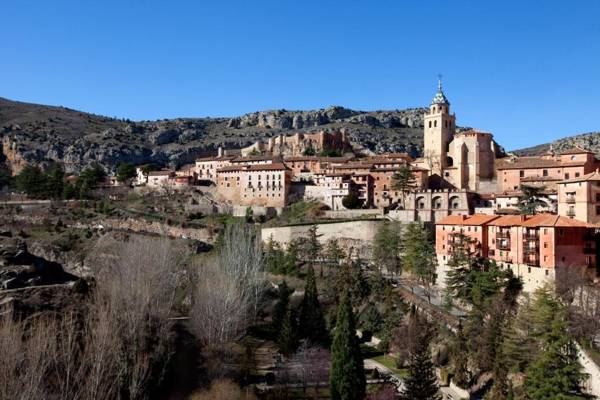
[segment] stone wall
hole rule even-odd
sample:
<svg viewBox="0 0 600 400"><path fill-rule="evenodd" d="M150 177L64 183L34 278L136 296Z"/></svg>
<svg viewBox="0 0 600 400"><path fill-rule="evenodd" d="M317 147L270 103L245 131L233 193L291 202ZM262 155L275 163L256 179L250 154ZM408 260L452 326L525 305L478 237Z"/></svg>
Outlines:
<svg viewBox="0 0 600 400"><path fill-rule="evenodd" d="M370 246L381 222L379 221L366 220L364 221L356 221L314 224L318 226L317 233L322 244L326 244L331 239L337 239L342 247L346 250L352 249L353 251L359 253L361 258L368 258L370 255ZM265 242L271 238L285 247L294 239L308 235L308 231L312 225L298 225L294 226L289 226L269 228L264 228L260 231L263 242Z"/></svg>
<svg viewBox="0 0 600 400"><path fill-rule="evenodd" d="M184 228L176 226L172 226L156 221L148 221L137 219L128 218L126 219L106 219L98 221L98 223L93 225L85 224L76 224L72 227L84 229L89 228L98 228L118 230L126 230L141 233L147 233L163 235L176 238L186 238L210 243L214 241L214 235L207 229Z"/></svg>
<svg viewBox="0 0 600 400"><path fill-rule="evenodd" d="M351 219L358 218L366 216L372 218L383 218L384 214L383 209L357 209L353 210L347 209L349 210L328 210L323 212L323 217L330 219Z"/></svg>

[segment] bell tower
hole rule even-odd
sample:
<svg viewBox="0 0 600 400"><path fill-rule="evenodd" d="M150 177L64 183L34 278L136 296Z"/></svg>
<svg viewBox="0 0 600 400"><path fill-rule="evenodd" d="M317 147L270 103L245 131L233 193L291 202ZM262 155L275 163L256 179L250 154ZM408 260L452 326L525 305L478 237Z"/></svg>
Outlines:
<svg viewBox="0 0 600 400"><path fill-rule="evenodd" d="M428 112L424 116L424 146L423 157L426 164L428 164L432 174L442 175L442 169L449 166L451 161L447 157L449 143L451 142L455 131L455 116L450 113L450 104L442 90L441 74L438 80L438 89L433 99Z"/></svg>

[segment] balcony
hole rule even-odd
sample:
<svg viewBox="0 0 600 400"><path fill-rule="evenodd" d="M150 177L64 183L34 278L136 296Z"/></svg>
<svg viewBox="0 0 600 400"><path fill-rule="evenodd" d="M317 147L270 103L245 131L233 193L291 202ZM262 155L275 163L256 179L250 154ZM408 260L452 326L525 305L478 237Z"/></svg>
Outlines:
<svg viewBox="0 0 600 400"><path fill-rule="evenodd" d="M526 258L524 261L524 262L526 265L538 267L539 265L539 259L535 258Z"/></svg>
<svg viewBox="0 0 600 400"><path fill-rule="evenodd" d="M525 240L538 240L539 238L539 232L535 231L527 231L529 232L525 232L523 236Z"/></svg>
<svg viewBox="0 0 600 400"><path fill-rule="evenodd" d="M566 214L567 216L572 218L575 217L576 213L574 209L569 209Z"/></svg>
<svg viewBox="0 0 600 400"><path fill-rule="evenodd" d="M500 250L509 250L511 249L510 242L506 241L498 241L496 247Z"/></svg>
<svg viewBox="0 0 600 400"><path fill-rule="evenodd" d="M510 231L500 231L496 232L496 238L499 239L510 239Z"/></svg>
<svg viewBox="0 0 600 400"><path fill-rule="evenodd" d="M524 254L537 254L539 251L539 246L531 246L525 245L523 249Z"/></svg>
<svg viewBox="0 0 600 400"><path fill-rule="evenodd" d="M571 203L571 204L576 202L576 200L575 196L566 196L565 198L565 202L567 203Z"/></svg>

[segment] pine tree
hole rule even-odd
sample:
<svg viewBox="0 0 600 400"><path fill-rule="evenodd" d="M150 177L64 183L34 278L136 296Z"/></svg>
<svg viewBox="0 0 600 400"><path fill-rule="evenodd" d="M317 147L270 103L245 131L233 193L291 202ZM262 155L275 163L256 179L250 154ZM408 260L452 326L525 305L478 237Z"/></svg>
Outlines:
<svg viewBox="0 0 600 400"><path fill-rule="evenodd" d="M277 340L277 344L280 350L283 354L288 355L294 352L298 346L297 327L296 316L290 304L288 303L286 311Z"/></svg>
<svg viewBox="0 0 600 400"><path fill-rule="evenodd" d="M428 232L422 223L415 222L408 225L404 233L404 242L403 265L418 277L419 281L427 288L434 284L436 280L436 269L437 263L435 246Z"/></svg>
<svg viewBox="0 0 600 400"><path fill-rule="evenodd" d="M548 196L544 193L545 187L522 185L520 187L522 194L518 199L518 207L520 214L527 215L534 215L539 208L547 207L548 205L547 201L545 200Z"/></svg>
<svg viewBox="0 0 600 400"><path fill-rule="evenodd" d="M373 239L373 260L375 265L380 271L384 270L390 273L401 274L402 268L401 261L402 243L400 229L400 225L396 223L385 222L380 225Z"/></svg>
<svg viewBox="0 0 600 400"><path fill-rule="evenodd" d="M429 349L430 334L422 334L417 337L415 349L410 356L408 368L408 375L404 382L404 388L401 395L401 399L406 400L437 400L441 398L438 394L439 388Z"/></svg>
<svg viewBox="0 0 600 400"><path fill-rule="evenodd" d="M318 298L318 294L313 266L309 266L307 271L304 296L301 306L299 325L300 334L301 338L307 339L312 344L319 344L325 346L329 343L329 339L324 317Z"/></svg>
<svg viewBox="0 0 600 400"><path fill-rule="evenodd" d="M332 346L332 355L330 375L330 391L332 400L361 400L364 398L366 389L366 381L361 352L356 332L355 320L349 297L347 294L343 296L338 312Z"/></svg>
<svg viewBox="0 0 600 400"><path fill-rule="evenodd" d="M581 371L581 366L578 361L578 351L572 338L568 332L567 312L564 306L560 305L553 317L550 329L542 338L542 349L526 372L525 391L529 399L560 399L564 400L585 398L582 391L581 385L585 375Z"/></svg>

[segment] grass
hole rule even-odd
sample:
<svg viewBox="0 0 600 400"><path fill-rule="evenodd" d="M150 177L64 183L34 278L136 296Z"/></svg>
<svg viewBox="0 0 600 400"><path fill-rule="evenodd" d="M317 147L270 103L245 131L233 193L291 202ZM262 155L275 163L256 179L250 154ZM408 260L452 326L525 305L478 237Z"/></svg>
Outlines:
<svg viewBox="0 0 600 400"><path fill-rule="evenodd" d="M371 346L365 344L361 344L361 351L364 359L371 359L383 365L389 369L395 374L401 377L407 377L407 370L404 368L398 368L396 364L396 360L392 357L377 349Z"/></svg>

